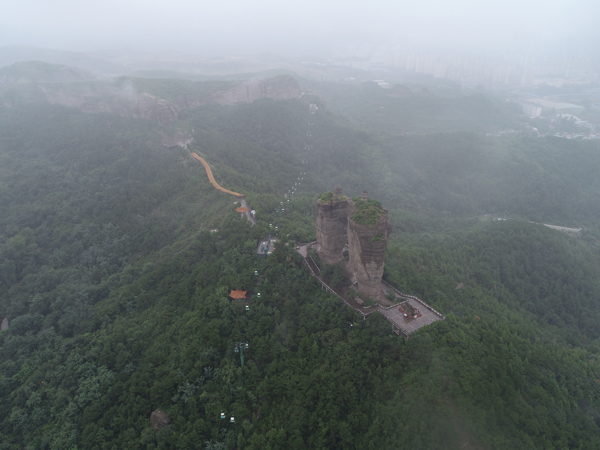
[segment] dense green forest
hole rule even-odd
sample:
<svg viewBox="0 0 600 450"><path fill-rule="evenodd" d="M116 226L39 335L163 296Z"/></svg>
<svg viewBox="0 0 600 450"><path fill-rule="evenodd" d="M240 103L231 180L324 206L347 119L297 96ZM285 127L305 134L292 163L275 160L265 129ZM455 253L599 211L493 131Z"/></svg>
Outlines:
<svg viewBox="0 0 600 450"><path fill-rule="evenodd" d="M332 83L305 80L303 84L314 91L327 102L329 108L338 114L348 118L354 125L366 128L373 132L397 135L463 131L480 132L493 132L509 128L521 128L520 122L514 117L519 108L513 103L507 103L479 92L464 93L460 92L460 86L456 86L448 96L448 90L441 86L431 90L419 83L411 88L403 85L394 86L393 81L390 89L383 89L374 82ZM396 93L399 86L401 91Z"/></svg>
<svg viewBox="0 0 600 450"><path fill-rule="evenodd" d="M0 333L0 449L242 448L253 449L353 448L386 449L600 449L600 245L597 174L600 168L599 144L522 135L495 137L464 131L402 136L336 114L324 100L315 97L284 101L262 101L230 107L207 105L183 112L179 120L195 132L189 149L163 148L156 123L108 114L93 115L41 103L0 107L0 316L10 318L10 328ZM394 229L387 249L384 279L403 291L418 295L448 317L402 340L381 316L373 313L367 320L319 287L290 243L314 240L316 196L337 184L351 197L365 189L388 210ZM207 158L220 185L245 194L259 221L255 227L235 212L234 198L212 189L202 166L188 156L193 150ZM277 219L275 208L285 201L278 247L268 258L256 256L257 244ZM158 409L169 415L168 425L156 431L150 424L150 413ZM582 227L584 232L572 236L533 222ZM151 80L148 85L177 92L193 81L176 84ZM249 291L249 301L228 299L231 288ZM496 106L496 100L483 97L458 100ZM248 343L243 367L235 344ZM299 178L303 178L290 202L284 196ZM497 214L508 221L483 221L482 214ZM316 115L307 113L311 102L320 104ZM509 111L497 109L511 121L520 120ZM349 114L360 114L348 103Z"/></svg>

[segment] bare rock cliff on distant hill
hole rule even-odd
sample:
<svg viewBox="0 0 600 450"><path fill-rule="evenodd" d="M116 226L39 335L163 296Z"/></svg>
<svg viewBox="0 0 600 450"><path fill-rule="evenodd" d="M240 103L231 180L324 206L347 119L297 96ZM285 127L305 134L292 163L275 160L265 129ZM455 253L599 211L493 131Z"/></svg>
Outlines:
<svg viewBox="0 0 600 450"><path fill-rule="evenodd" d="M297 81L291 76L279 76L271 79L244 81L230 88L216 92L210 89L205 92L182 89L180 96L168 100L138 89L135 80L91 80L82 76L74 82L70 81L78 72L68 70L62 67L56 68L52 65L41 66L45 71L40 76L41 69L36 65L31 66L3 69L4 76L0 81L0 104L10 107L19 103L34 103L45 102L75 108L87 113L114 113L124 117L146 119L170 128L178 118L182 110L193 109L205 104L214 103L229 105L247 103L266 98L280 100L296 98L300 97L300 89ZM59 76L64 76L66 80L60 81ZM45 81L49 76L52 82Z"/></svg>
<svg viewBox="0 0 600 450"><path fill-rule="evenodd" d="M292 76L279 76L279 77L263 80L253 80L242 83L228 90L216 93L211 98L212 102L227 105L243 103L250 103L256 100L267 98L278 100L282 100L296 98L300 97L300 88L298 83Z"/></svg>
<svg viewBox="0 0 600 450"><path fill-rule="evenodd" d="M40 89L48 103L72 107L86 113L115 113L123 117L141 118L153 121L165 126L172 126L179 115L180 109L173 103L146 93L130 94L122 90L110 87L99 91L75 91L68 89L59 89L42 85Z"/></svg>

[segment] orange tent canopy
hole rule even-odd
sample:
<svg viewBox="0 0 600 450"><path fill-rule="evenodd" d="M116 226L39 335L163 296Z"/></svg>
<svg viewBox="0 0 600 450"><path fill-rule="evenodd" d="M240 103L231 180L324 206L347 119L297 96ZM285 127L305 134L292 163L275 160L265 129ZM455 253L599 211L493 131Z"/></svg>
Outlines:
<svg viewBox="0 0 600 450"><path fill-rule="evenodd" d="M244 298L246 295L247 291L239 290L232 290L228 297L230 297L234 299Z"/></svg>
<svg viewBox="0 0 600 450"><path fill-rule="evenodd" d="M248 209L250 208L244 207L238 207L235 211L240 213L244 213L250 210Z"/></svg>

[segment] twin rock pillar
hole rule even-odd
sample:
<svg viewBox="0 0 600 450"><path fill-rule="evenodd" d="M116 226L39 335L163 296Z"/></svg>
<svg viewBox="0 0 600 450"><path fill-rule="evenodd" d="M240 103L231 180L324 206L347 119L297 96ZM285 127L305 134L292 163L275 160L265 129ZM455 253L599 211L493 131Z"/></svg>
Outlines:
<svg viewBox="0 0 600 450"><path fill-rule="evenodd" d="M316 224L317 232L317 241L320 257L326 262L332 264L342 261L344 249L348 244L349 260L346 266L346 271L357 284L358 290L372 298L381 298L383 294L380 285L383 274L385 259L385 252L391 229L386 210L383 210L376 222L368 225L357 223L352 218L358 211L357 205L354 201L343 196L340 187L336 185L332 197L327 201L317 200L318 207ZM354 199L358 202L368 201L366 190L360 199Z"/></svg>

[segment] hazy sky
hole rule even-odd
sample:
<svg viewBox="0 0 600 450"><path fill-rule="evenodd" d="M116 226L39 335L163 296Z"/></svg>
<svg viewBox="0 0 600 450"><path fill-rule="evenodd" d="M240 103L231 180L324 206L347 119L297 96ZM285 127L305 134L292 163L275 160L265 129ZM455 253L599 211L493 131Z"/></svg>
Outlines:
<svg viewBox="0 0 600 450"><path fill-rule="evenodd" d="M4 0L0 17L0 45L19 44L74 50L93 50L123 47L155 51L174 50L204 54L225 51L237 52L286 51L297 54L324 54L333 48L362 44L379 45L403 44L452 47L498 48L509 45L519 48L567 40L581 42L597 37L600 20L600 0L453 0L372 1L310 0L295 1L277 0L194 0Z"/></svg>

